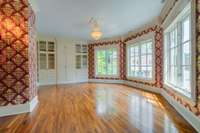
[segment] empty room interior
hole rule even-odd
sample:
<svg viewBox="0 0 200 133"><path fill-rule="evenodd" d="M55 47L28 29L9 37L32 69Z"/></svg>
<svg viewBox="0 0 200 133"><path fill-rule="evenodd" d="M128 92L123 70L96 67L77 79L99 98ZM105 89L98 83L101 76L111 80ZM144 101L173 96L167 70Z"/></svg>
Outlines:
<svg viewBox="0 0 200 133"><path fill-rule="evenodd" d="M0 0L0 133L200 133L200 0Z"/></svg>

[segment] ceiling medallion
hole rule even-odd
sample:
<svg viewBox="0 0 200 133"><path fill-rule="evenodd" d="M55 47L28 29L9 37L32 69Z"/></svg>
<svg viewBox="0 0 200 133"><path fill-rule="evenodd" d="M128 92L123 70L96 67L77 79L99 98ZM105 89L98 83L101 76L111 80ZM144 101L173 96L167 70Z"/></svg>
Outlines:
<svg viewBox="0 0 200 133"><path fill-rule="evenodd" d="M91 36L94 40L98 40L102 37L103 33L101 32L99 24L97 20L96 20L92 17L89 22L90 26L91 24L92 30L92 31L90 35L91 35Z"/></svg>

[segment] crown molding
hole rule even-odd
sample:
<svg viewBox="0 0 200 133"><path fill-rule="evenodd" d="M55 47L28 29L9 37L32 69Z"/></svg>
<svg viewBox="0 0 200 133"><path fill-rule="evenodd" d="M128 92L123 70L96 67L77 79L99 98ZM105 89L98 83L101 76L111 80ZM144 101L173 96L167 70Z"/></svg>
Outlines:
<svg viewBox="0 0 200 133"><path fill-rule="evenodd" d="M167 14L170 12L171 8L173 8L174 3L179 0L167 0L164 5L164 6L161 11L160 16L161 20L164 20Z"/></svg>
<svg viewBox="0 0 200 133"><path fill-rule="evenodd" d="M37 0L28 0L34 12L36 13L40 11L39 8Z"/></svg>

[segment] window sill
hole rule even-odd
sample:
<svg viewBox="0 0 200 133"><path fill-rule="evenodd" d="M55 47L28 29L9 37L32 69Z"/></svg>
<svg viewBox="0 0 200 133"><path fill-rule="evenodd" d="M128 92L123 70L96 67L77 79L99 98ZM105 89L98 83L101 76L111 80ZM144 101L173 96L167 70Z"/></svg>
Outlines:
<svg viewBox="0 0 200 133"><path fill-rule="evenodd" d="M164 88L165 88L170 91L173 91L175 94L176 95L182 98L184 98L182 99L188 102L193 105L197 104L196 103L195 99L193 98L191 97L193 96L187 96L189 95L183 92L182 94L179 90L178 92L178 87L176 90L176 87L172 85L171 85L168 83L164 83Z"/></svg>
<svg viewBox="0 0 200 133"><path fill-rule="evenodd" d="M95 78L108 78L112 79L119 78L119 75L95 75Z"/></svg>
<svg viewBox="0 0 200 133"><path fill-rule="evenodd" d="M155 81L155 79L153 78L151 79L139 78L127 76L128 81L129 80L133 80L143 82L154 83Z"/></svg>

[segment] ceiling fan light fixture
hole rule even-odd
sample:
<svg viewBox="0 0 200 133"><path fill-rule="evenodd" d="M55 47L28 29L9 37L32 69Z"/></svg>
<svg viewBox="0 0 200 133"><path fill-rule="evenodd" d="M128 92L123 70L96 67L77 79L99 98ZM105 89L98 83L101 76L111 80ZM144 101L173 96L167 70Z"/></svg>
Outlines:
<svg viewBox="0 0 200 133"><path fill-rule="evenodd" d="M92 17L89 22L89 23L91 26L92 27L92 31L90 35L91 35L91 36L94 40L98 40L102 37L103 33L102 34L100 26L97 20Z"/></svg>
<svg viewBox="0 0 200 133"><path fill-rule="evenodd" d="M99 40L102 36L102 32L100 31L92 31L91 33L91 37L95 40Z"/></svg>

